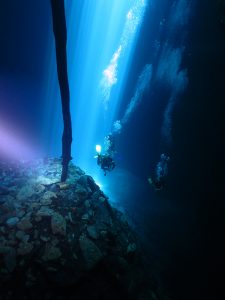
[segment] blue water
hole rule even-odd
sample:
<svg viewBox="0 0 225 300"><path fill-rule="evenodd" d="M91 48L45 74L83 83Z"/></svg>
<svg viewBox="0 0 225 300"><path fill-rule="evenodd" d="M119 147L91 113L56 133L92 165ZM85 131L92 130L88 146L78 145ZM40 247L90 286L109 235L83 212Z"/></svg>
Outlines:
<svg viewBox="0 0 225 300"><path fill-rule="evenodd" d="M141 239L152 271L173 299L203 299L212 292L213 300L222 288L222 276L217 275L223 270L224 255L222 211L224 207L222 172L224 160L223 144L224 136L224 73L225 67L224 58L225 44L224 33L218 23L216 4L211 1L165 0L75 0L65 0L68 35L67 51L73 130L72 154L74 163L91 175L109 197L111 204L126 213ZM61 105L57 78L54 40L52 31L50 3L46 1L11 0L0 3L0 111L1 129L7 124L25 134L24 143L28 142L43 155L60 156L62 127ZM115 134L116 142L116 169L105 177L96 163L95 144L104 144L104 137L111 132ZM149 184L147 179L153 175L162 152L170 156L165 188L157 193Z"/></svg>

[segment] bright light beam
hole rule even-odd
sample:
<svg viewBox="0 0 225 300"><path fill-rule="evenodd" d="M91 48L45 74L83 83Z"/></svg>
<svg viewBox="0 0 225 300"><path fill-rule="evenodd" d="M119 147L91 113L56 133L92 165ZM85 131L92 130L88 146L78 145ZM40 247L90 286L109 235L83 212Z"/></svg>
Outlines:
<svg viewBox="0 0 225 300"><path fill-rule="evenodd" d="M123 127L130 119L132 115L135 111L141 102L143 98L144 93L149 86L152 78L152 65L146 64L143 69L138 79L134 96L131 99L121 120L114 121L113 128L114 133L120 134Z"/></svg>
<svg viewBox="0 0 225 300"><path fill-rule="evenodd" d="M122 91L125 85L130 64L134 51L139 29L144 15L148 0L119 0L107 1L103 0L89 1L66 1L66 10L68 34L67 54L68 56L68 68L71 98L71 109L73 124L74 140L72 150L72 157L74 157L74 162L90 173L96 168L96 161L93 160L93 147L108 133L112 126L119 103L122 99ZM62 126L60 102L57 80L56 79L56 70L54 54L54 44L51 40L48 61L50 62L45 74L49 74L46 79L47 85L44 96L47 104L45 109L46 115L43 125L43 129L48 151L53 155L59 155L61 147L59 142L61 138ZM115 95L110 103L110 109L106 110L111 93L111 88L116 85ZM105 105L101 105L104 99L106 100Z"/></svg>
<svg viewBox="0 0 225 300"><path fill-rule="evenodd" d="M136 0L131 8L126 15L126 19L122 35L120 39L120 43L117 49L114 53L110 62L106 69L102 73L103 77L102 78L100 84L102 92L103 100L104 105L106 110L108 107L108 103L110 96L112 87L117 83L118 64L121 56L125 54L127 46L131 43L135 36L139 26L141 24L144 14L146 6L146 0Z"/></svg>

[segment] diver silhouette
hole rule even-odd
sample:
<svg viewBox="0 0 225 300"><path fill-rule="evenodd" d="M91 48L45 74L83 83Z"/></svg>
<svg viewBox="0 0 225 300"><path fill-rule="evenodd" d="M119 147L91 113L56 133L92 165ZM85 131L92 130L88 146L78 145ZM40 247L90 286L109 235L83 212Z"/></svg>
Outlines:
<svg viewBox="0 0 225 300"><path fill-rule="evenodd" d="M168 172L168 163L170 159L171 158L163 153L160 155L160 159L156 166L155 173L155 177L153 178L148 178L149 183L156 189L154 190L160 190L164 188L165 184L165 177L167 176Z"/></svg>
<svg viewBox="0 0 225 300"><path fill-rule="evenodd" d="M104 172L104 176L106 176L106 172L112 171L115 167L115 163L111 156L108 154L102 154L98 153L97 159L97 163L101 168Z"/></svg>
<svg viewBox="0 0 225 300"><path fill-rule="evenodd" d="M110 133L110 134L106 136L104 140L105 148L105 154L101 154L100 151L101 153L101 147L98 145L100 148L100 150L97 151L97 163L101 168L104 172L105 177L107 173L107 171L112 171L115 167L116 165L114 159L113 161L113 156L115 152L115 140L114 136Z"/></svg>

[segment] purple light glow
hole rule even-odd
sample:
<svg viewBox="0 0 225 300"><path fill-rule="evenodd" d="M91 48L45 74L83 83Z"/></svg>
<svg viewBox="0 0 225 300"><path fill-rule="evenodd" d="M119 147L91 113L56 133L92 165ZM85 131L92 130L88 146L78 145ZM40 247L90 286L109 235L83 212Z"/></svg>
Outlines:
<svg viewBox="0 0 225 300"><path fill-rule="evenodd" d="M30 145L14 131L13 133L11 129L6 128L1 122L0 125L0 158L6 159L9 160L31 160L38 156L38 155L37 151L34 151Z"/></svg>

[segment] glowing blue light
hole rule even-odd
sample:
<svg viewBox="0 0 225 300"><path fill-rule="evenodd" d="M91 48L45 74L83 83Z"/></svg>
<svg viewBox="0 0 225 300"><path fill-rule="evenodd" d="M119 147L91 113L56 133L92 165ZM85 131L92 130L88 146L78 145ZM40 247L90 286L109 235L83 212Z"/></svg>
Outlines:
<svg viewBox="0 0 225 300"><path fill-rule="evenodd" d="M96 145L96 152L100 154L102 149L101 146L102 145Z"/></svg>
<svg viewBox="0 0 225 300"><path fill-rule="evenodd" d="M138 80L136 88L135 93L127 107L125 112L121 120L116 120L113 125L113 129L114 133L120 134L123 126L128 122L140 103L141 103L145 90L147 89L150 84L150 83L152 76L152 65L146 64L142 71L142 72L139 77Z"/></svg>
<svg viewBox="0 0 225 300"><path fill-rule="evenodd" d="M145 10L148 0L119 0L107 1L103 0L89 1L78 0L76 1L65 1L66 7L66 15L68 35L67 45L68 73L70 89L71 109L73 132L72 155L75 163L92 175L96 170L96 160L93 159L93 148L99 141L103 141L105 136L112 130L113 123L116 119L115 115L122 99L122 92L127 82L128 71L133 58L135 46ZM54 45L53 34L50 41L48 77L46 80L48 88L45 91L45 95L47 106L45 110L45 131L44 129L45 140L49 141L48 148L48 152L59 157L61 150L62 122L60 93L56 75L57 73L55 54L55 43ZM114 87L114 94L111 100L111 88ZM49 122L52 119L51 125L46 131L46 126ZM111 105L107 111L105 109L108 104ZM106 106L102 105L104 99Z"/></svg>
<svg viewBox="0 0 225 300"><path fill-rule="evenodd" d="M117 49L114 53L107 68L103 70L102 74L103 76L100 83L101 88L103 97L103 102L105 106L105 109L107 109L112 87L117 83L118 64L121 56L128 54L126 50L129 45L134 39L138 28L142 21L144 14L146 6L146 0L135 0L131 8L127 12L124 26L119 45Z"/></svg>

